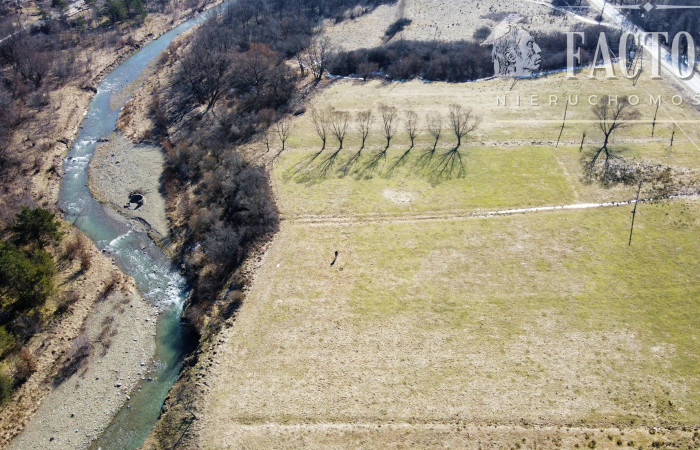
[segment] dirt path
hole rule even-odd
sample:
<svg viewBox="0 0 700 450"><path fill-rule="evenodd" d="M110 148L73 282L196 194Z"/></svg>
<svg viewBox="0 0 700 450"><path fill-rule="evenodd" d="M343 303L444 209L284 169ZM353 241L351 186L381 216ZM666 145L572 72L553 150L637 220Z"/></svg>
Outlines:
<svg viewBox="0 0 700 450"><path fill-rule="evenodd" d="M574 204L498 210L488 211L458 210L440 211L419 213L377 214L331 215L302 215L290 217L283 217L282 219L295 224L307 224L313 226L343 226L356 224L389 223L405 223L442 220L463 220L477 218L488 218L498 216L566 210L575 210L599 208L616 207L633 205L636 200L626 200L613 202L595 203L580 203ZM696 200L700 197L696 194L672 197ZM658 199L640 199L639 203L646 203L659 200Z"/></svg>

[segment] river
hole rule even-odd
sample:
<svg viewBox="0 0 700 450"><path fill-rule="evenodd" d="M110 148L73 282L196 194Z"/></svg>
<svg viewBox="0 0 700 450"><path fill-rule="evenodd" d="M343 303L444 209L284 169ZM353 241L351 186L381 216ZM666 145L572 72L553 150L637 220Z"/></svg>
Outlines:
<svg viewBox="0 0 700 450"><path fill-rule="evenodd" d="M158 419L164 399L179 374L183 358L192 348L192 341L181 324L181 315L187 296L185 280L170 260L146 233L136 231L114 211L100 205L92 196L88 188L87 168L99 140L105 139L114 131L118 115L129 96L118 95L143 72L149 62L155 59L179 35L225 7L223 3L188 20L146 45L109 73L99 85L77 137L64 162L65 174L60 187L59 205L65 214L65 219L72 222L94 241L98 248L111 255L123 272L134 278L141 293L146 301L160 309L157 327L155 358L156 373L148 375L154 380L141 382L138 389L132 392L129 405L118 412L109 426L91 447L106 449L133 449L141 446ZM119 104L115 107L115 99L119 99Z"/></svg>

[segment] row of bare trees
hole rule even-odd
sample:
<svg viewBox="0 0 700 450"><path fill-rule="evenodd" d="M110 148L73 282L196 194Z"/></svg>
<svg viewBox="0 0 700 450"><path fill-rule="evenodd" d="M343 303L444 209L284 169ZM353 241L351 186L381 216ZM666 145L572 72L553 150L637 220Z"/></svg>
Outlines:
<svg viewBox="0 0 700 450"><path fill-rule="evenodd" d="M416 111L408 110L401 115L396 107L382 104L377 111L369 110L361 111L353 115L346 111L341 111L331 107L324 109L312 109L311 116L314 131L321 141L321 149L312 155L306 163L311 163L323 153L327 146L329 138L335 138L339 146L316 168L324 175L332 169L340 152L344 148L348 129L353 128L357 131L361 143L358 150L350 157L340 169L340 174L347 174L359 160L377 120L384 142L383 148L369 158L360 174L374 171L385 159L392 141L401 127L411 145L389 167L388 174L405 163L415 147L416 140L423 132L430 136L432 145L416 158L415 166L419 168L433 167L442 175L455 173L462 177L465 173L464 164L460 150L463 144L480 125L481 119L471 108L455 104L450 105L447 117L438 112L427 113L423 123ZM626 96L620 97L602 96L600 102L591 108L602 135L602 143L584 153L582 160L587 177L591 179L596 177L605 182L612 177L616 161L622 162L622 150L611 146L612 136L619 130L626 128L639 119L640 113L630 102ZM284 152L286 141L292 132L288 120L277 124L277 132ZM446 131L455 137L456 144L438 157L438 146Z"/></svg>
<svg viewBox="0 0 700 450"><path fill-rule="evenodd" d="M312 154L299 166L294 170L325 176L334 168L341 152L345 147L346 138L350 129L356 130L361 145L338 170L338 174L345 175L355 168L362 155L372 131L380 131L384 142L383 147L377 152L369 156L364 165L354 172L359 176L369 175L385 162L393 140L400 130L404 132L410 144L407 149L392 162L387 173L391 174L395 169L405 164L416 145L416 141L423 131L431 135L431 145L417 160L417 164L420 168L435 167L440 175L456 172L463 176L465 172L460 149L463 144L481 123L481 118L475 114L472 108L456 104L450 104L448 116L436 112L428 113L423 123L416 111L410 110L401 113L395 106L381 104L377 110L364 110L354 114L331 107L323 109L316 108L311 111L311 119L314 131L321 142L320 150ZM285 149L292 130L288 120L281 120L272 130L281 143L281 149L274 157L278 157ZM447 129L455 136L456 144L436 159L438 146ZM337 147L312 170L307 170L324 152L328 145L329 138L337 141Z"/></svg>
<svg viewBox="0 0 700 450"><path fill-rule="evenodd" d="M324 109L312 109L311 116L314 130L321 142L321 151L325 150L329 136L334 136L338 143L338 150L342 150L349 126L352 121L361 140L359 151L364 149L376 119L380 119L380 127L385 143L383 153L391 146L391 142L398 132L401 124L410 143L409 151L415 147L415 142L422 131L427 131L432 137L432 151L436 150L444 129L448 129L454 134L456 141L455 150L460 148L463 142L481 124L481 118L475 114L471 107L466 108L458 104L450 104L447 118L439 112L427 113L425 120L425 127L422 126L419 116L414 110L404 111L402 122L398 109L393 106L383 104L379 106L378 114L372 110L365 110L352 115L346 111L337 110L332 107ZM286 132L279 137L283 144L289 136ZM288 125L284 125L283 129L288 129Z"/></svg>

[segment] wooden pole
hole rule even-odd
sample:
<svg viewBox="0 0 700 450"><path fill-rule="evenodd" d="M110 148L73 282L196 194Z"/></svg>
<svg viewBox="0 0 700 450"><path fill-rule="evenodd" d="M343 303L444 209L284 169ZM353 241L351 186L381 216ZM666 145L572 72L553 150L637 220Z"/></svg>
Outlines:
<svg viewBox="0 0 700 450"><path fill-rule="evenodd" d="M569 99L567 96L567 102L565 108L563 120L559 136L555 147L558 147L563 131L565 127L565 122L567 115L569 103Z"/></svg>
<svg viewBox="0 0 700 450"><path fill-rule="evenodd" d="M660 105L660 103L657 103L657 107L655 113L652 126L652 132L651 136L654 137L655 131L655 127L657 119L658 110Z"/></svg>
<svg viewBox="0 0 700 450"><path fill-rule="evenodd" d="M632 212L632 220L629 239L628 246L632 246L631 245L634 223L636 215L637 206L639 201L639 197L641 189L642 184L642 180L640 180L634 208Z"/></svg>
<svg viewBox="0 0 700 450"><path fill-rule="evenodd" d="M674 127L671 138L670 145L670 149L672 149L674 141L676 129L675 131L675 125Z"/></svg>
<svg viewBox="0 0 700 450"><path fill-rule="evenodd" d="M582 135L582 138L579 150L580 153L582 151L586 135L586 131L584 131Z"/></svg>

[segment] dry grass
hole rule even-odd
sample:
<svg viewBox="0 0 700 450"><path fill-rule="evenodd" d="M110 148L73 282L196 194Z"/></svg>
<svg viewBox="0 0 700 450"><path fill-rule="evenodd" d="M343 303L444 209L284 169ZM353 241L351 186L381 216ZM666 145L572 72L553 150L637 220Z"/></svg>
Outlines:
<svg viewBox="0 0 700 450"><path fill-rule="evenodd" d="M688 425L699 422L700 410L697 376L700 360L696 343L699 287L696 281L700 208L694 201L668 204L645 205L633 247L627 247L628 209L617 208L493 218L345 227L285 225L277 239L254 286L221 350L208 407L204 440L209 445L237 432L239 425L333 423L458 422L506 424L520 422L553 425ZM338 262L330 269L329 264L335 250L341 251Z"/></svg>
<svg viewBox="0 0 700 450"><path fill-rule="evenodd" d="M303 171L297 169L319 149L307 114L297 119L288 152L274 163L273 177L280 208L286 218L231 329L224 331L210 356L216 361L208 377L200 427L201 446L345 446L356 447L465 445L553 447L639 445L667 442L694 447L693 427L700 422L698 325L700 205L695 198L640 206L633 245L627 247L630 213L628 206L466 219L472 211L631 198L635 190L627 185L608 189L582 183L577 140L587 125L589 147L599 138L591 124L572 124L565 129L562 147L554 148L560 125L542 121L561 118L564 107L497 108L495 97L510 86L499 80L460 85L410 83L396 84L335 82L313 101L315 106L358 111L384 103L425 113L445 110L453 101L474 107L486 119L475 140L463 152L466 176L433 182L428 174L412 169L429 143L423 135L405 165L390 174L386 168L408 147L406 133L399 132L383 166L370 176L327 174L320 177L313 169L332 152L333 144ZM662 143L671 133L659 126L657 140L646 138L651 126L639 124L621 132L615 145L628 147L629 158L694 170L700 169L700 152L683 136L669 153ZM621 94L651 89L670 99L674 92L663 84L643 81L636 87L622 81L608 84L582 79L575 83L555 76L516 84L512 92L601 94L608 89ZM693 108L668 106L662 113L679 120L699 120ZM338 158L340 166L358 148L355 132ZM591 119L589 105L569 108L569 119ZM375 128L364 161L382 148L382 138ZM453 145L448 134L438 153L443 154ZM697 127L685 130L698 142ZM648 426L664 428L652 436ZM335 251L339 251L338 261L330 267ZM377 214L389 219L372 221Z"/></svg>

